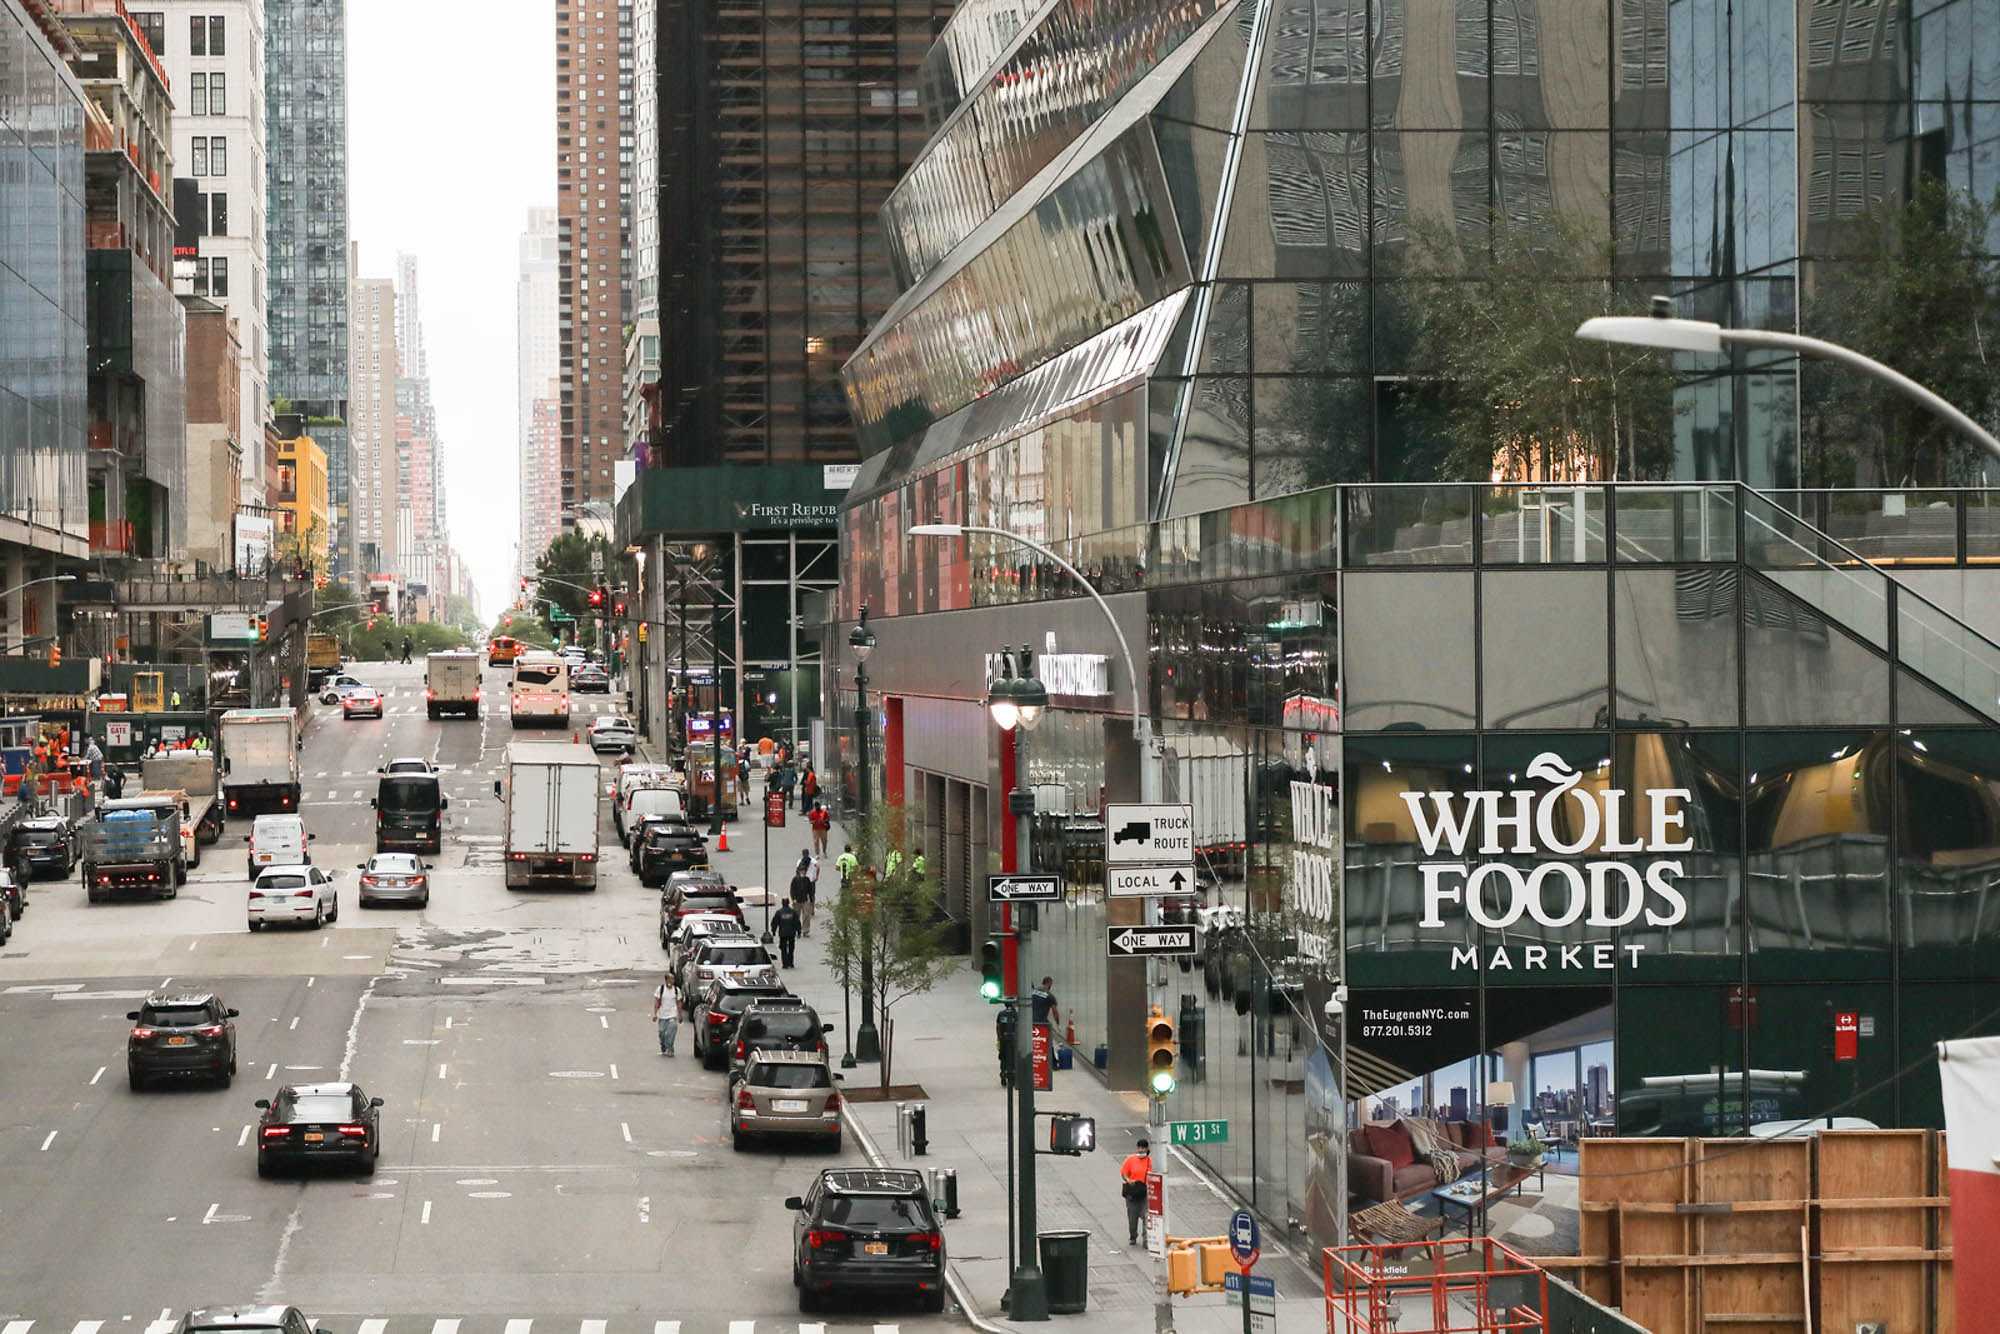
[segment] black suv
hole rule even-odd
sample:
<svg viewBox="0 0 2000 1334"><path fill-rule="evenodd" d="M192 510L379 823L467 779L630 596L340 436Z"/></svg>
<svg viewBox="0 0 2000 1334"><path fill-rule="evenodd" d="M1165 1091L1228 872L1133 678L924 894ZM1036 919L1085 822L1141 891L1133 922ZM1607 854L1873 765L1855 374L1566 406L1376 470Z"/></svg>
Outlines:
<svg viewBox="0 0 2000 1334"><path fill-rule="evenodd" d="M695 1003L690 1019L694 1032L694 1052L706 1068L723 1069L734 1040L737 1023L744 1011L755 1001L789 994L782 985L773 983L743 983L730 978L720 978L710 983Z"/></svg>
<svg viewBox="0 0 2000 1334"><path fill-rule="evenodd" d="M931 1206L921 1173L913 1170L836 1168L823 1170L805 1195L789 1197L784 1204L797 1214L794 1227L794 1279L801 1313L814 1312L824 1295L853 1292L917 1294L928 1312L943 1311L946 1251L940 1223Z"/></svg>
<svg viewBox="0 0 2000 1334"><path fill-rule="evenodd" d="M236 1009L225 1007L219 997L210 991L150 996L139 1009L126 1014L135 1023L128 1039L128 1076L131 1089L139 1091L150 1077L163 1075L209 1077L228 1088L237 1066Z"/></svg>
<svg viewBox="0 0 2000 1334"><path fill-rule="evenodd" d="M7 863L29 874L51 869L58 878L67 878L79 858L78 836L72 822L61 815L34 816L19 822L10 835Z"/></svg>
<svg viewBox="0 0 2000 1334"><path fill-rule="evenodd" d="M770 1049L828 1054L826 1034L832 1032L832 1025L823 1023L816 1011L802 1000L793 996L756 998L744 1011L737 1023L728 1066L730 1077L734 1080L752 1052Z"/></svg>
<svg viewBox="0 0 2000 1334"><path fill-rule="evenodd" d="M673 872L708 866L709 860L705 839L688 821L661 818L647 821L639 837L632 842L631 867L645 887L662 887Z"/></svg>

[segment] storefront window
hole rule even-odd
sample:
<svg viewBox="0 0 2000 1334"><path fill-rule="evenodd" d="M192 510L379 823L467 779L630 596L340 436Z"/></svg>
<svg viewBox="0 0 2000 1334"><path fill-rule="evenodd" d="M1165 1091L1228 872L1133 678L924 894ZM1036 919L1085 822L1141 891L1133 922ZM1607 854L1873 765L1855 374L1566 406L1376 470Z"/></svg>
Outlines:
<svg viewBox="0 0 2000 1334"><path fill-rule="evenodd" d="M1935 977L1993 977L2000 974L2000 817L2000 736L1986 729L1906 729L1898 734L1896 771L1897 921L1902 927L1902 972Z"/></svg>

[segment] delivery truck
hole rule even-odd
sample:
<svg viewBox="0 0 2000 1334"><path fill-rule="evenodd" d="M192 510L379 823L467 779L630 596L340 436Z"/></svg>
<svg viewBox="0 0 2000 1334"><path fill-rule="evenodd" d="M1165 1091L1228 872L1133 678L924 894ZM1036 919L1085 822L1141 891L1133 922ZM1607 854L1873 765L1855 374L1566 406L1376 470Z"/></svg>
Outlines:
<svg viewBox="0 0 2000 1334"><path fill-rule="evenodd" d="M300 743L295 715L284 709L235 709L224 713L220 720L224 817L271 812L297 811L301 795L298 759Z"/></svg>
<svg viewBox="0 0 2000 1334"><path fill-rule="evenodd" d="M559 885L595 890L598 876L598 844L602 775L594 752L580 745L545 741L516 741L505 750L506 777L495 782L495 796L502 798L505 881L509 889Z"/></svg>
<svg viewBox="0 0 2000 1334"><path fill-rule="evenodd" d="M186 878L182 811L178 801L166 796L144 796L104 802L80 831L82 881L90 903L100 903L119 891L134 891L161 899L173 899Z"/></svg>
<svg viewBox="0 0 2000 1334"><path fill-rule="evenodd" d="M476 652L466 651L431 652L426 659L426 707L429 718L435 720L447 714L478 718L480 706L480 661Z"/></svg>
<svg viewBox="0 0 2000 1334"><path fill-rule="evenodd" d="M339 671L342 661L342 652L339 639L335 635L314 633L306 637L306 656L309 689L317 693L326 677Z"/></svg>
<svg viewBox="0 0 2000 1334"><path fill-rule="evenodd" d="M143 787L138 797L162 797L175 801L182 813L182 841L185 864L191 867L200 866L202 845L216 843L224 826L219 797L219 771L214 754L204 751L167 751L142 760L141 772Z"/></svg>

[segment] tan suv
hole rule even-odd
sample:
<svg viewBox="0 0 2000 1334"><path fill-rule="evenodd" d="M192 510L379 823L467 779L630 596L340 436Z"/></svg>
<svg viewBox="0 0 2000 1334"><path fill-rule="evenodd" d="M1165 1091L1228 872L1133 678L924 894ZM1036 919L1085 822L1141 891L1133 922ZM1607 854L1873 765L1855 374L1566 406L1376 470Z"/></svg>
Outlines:
<svg viewBox="0 0 2000 1334"><path fill-rule="evenodd" d="M841 1098L835 1084L839 1077L832 1069L824 1052L765 1049L752 1051L740 1072L732 1080L724 1106L733 1147L740 1152L752 1136L818 1139L827 1149L837 1152L841 1144Z"/></svg>

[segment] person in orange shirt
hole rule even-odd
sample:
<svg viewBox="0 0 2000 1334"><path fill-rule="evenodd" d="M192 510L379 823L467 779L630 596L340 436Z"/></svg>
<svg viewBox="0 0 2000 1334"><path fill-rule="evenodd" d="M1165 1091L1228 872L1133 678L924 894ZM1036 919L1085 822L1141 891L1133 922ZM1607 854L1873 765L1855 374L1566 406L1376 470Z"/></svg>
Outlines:
<svg viewBox="0 0 2000 1334"><path fill-rule="evenodd" d="M1147 1195L1146 1179L1152 1168L1149 1140L1142 1138L1137 1141L1136 1150L1124 1159L1119 1169L1122 1180L1121 1191L1126 1207L1130 1245L1140 1245L1139 1227L1146 1211Z"/></svg>

